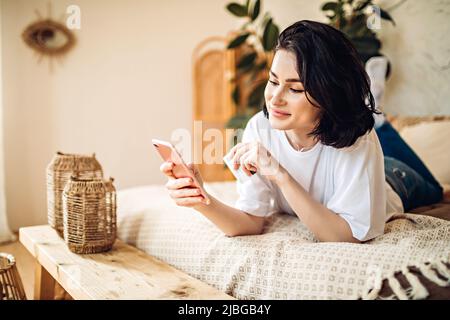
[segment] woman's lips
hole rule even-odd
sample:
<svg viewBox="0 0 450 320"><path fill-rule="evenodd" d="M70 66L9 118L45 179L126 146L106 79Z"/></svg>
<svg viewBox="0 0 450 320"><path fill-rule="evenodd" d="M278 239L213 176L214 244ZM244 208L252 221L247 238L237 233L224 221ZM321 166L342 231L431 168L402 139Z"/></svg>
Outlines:
<svg viewBox="0 0 450 320"><path fill-rule="evenodd" d="M274 109L271 109L271 114L276 117L281 118L283 118L286 117L291 115L285 112Z"/></svg>

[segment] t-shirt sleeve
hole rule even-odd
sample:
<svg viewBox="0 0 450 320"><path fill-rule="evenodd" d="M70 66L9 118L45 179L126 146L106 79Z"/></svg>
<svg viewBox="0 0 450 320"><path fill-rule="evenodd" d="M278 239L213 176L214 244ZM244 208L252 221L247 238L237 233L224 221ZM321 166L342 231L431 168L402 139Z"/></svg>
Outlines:
<svg viewBox="0 0 450 320"><path fill-rule="evenodd" d="M237 181L237 190L239 197L235 204L235 208L243 211L249 214L262 217L270 215L278 211L274 199L274 190L271 182L257 172L248 179L243 182ZM258 130L255 118L251 118L244 131L242 138L242 142L260 141L258 134Z"/></svg>
<svg viewBox="0 0 450 320"><path fill-rule="evenodd" d="M361 241L365 241L376 237L384 233L386 213L386 195L385 184L384 163L383 154L380 145L372 140L367 139L350 150L338 153L334 166L333 180L335 192L325 206L346 220L350 227L355 238Z"/></svg>

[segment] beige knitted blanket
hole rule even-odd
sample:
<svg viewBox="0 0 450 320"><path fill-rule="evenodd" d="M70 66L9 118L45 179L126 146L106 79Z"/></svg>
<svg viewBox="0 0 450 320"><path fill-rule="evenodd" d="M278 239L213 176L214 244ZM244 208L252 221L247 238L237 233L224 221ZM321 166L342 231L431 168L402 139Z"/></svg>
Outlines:
<svg viewBox="0 0 450 320"><path fill-rule="evenodd" d="M450 286L450 271L447 267L450 259L450 221L416 214L403 214L388 222L384 235L363 244L339 243L318 243L298 218L283 214L277 214L270 218L262 235L229 238L225 236L203 216L192 209L175 206L162 186L151 186L119 193L118 228L119 238L195 277L239 299L378 299L382 281L386 279L393 293L391 298L408 299L420 299L428 297L428 291L414 274L408 271L411 266L417 267L426 278L441 286ZM409 284L403 288L393 276L394 272L403 272ZM217 190L226 199L229 186ZM234 201L234 195L228 195L228 202Z"/></svg>

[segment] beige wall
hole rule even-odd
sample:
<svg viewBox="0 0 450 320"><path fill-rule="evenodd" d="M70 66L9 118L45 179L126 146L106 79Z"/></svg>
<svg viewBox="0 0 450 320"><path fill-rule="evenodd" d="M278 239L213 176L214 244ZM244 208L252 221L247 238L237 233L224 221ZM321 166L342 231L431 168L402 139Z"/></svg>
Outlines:
<svg viewBox="0 0 450 320"><path fill-rule="evenodd" d="M162 183L164 179L158 170L160 162L153 150L149 140L153 137L169 139L171 131L179 127L190 128L191 110L191 54L198 42L208 36L222 34L233 27L237 22L222 9L226 1L210 1L206 0L184 1L175 0L163 1L116 0L52 1L54 17L60 16L70 4L80 5L82 17L81 30L74 31L79 43L64 59L61 65L55 64L53 73L49 72L48 61L44 60L39 64L36 56L19 37L28 23L35 20L35 8L46 16L47 0L7 0L3 2L3 73L4 85L7 205L11 228L16 229L20 226L46 222L45 168L56 150L75 153L96 153L106 175L115 177L116 187L121 188L152 183Z"/></svg>
<svg viewBox="0 0 450 320"><path fill-rule="evenodd" d="M12 228L46 222L45 169L56 150L77 153L95 153L102 164L106 175L115 177L117 189L166 181L158 171L160 162L148 143L153 136L168 139L173 129L191 127L191 56L194 46L209 35L223 35L241 23L224 11L227 1L196 0L192 1L172 0L111 0L53 1L53 17L58 18L71 3L81 7L82 21L81 30L75 31L78 41L77 45L50 74L46 59L39 64L36 56L21 40L20 35L26 25L35 20L35 8L46 16L47 0L2 0L3 90L6 181L8 214ZM389 81L386 110L394 113L415 114L450 114L449 97L449 68L445 69L450 49L450 41L445 36L449 30L449 2L430 0L426 2L410 1L392 13L398 24L395 28L384 23L381 33L388 54L394 67L394 75ZM295 0L281 1L272 0L264 2L282 28L299 19L312 19L324 21L319 1ZM408 44L419 36L414 45Z"/></svg>

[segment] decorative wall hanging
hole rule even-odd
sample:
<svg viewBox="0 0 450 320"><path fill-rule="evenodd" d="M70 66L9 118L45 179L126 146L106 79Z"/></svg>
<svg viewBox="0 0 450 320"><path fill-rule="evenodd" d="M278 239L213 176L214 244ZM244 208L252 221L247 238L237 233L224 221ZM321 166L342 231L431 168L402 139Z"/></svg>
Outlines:
<svg viewBox="0 0 450 320"><path fill-rule="evenodd" d="M48 6L48 18L43 18L39 11L35 10L36 15L38 16L38 20L28 25L22 34L22 38L27 45L36 52L39 57L38 63L45 57L48 57L50 62L50 69L52 69L52 64L53 58L59 59L69 51L74 46L76 41L74 33L62 23L54 20L51 17L51 3ZM61 20L62 20L64 16L63 14Z"/></svg>

